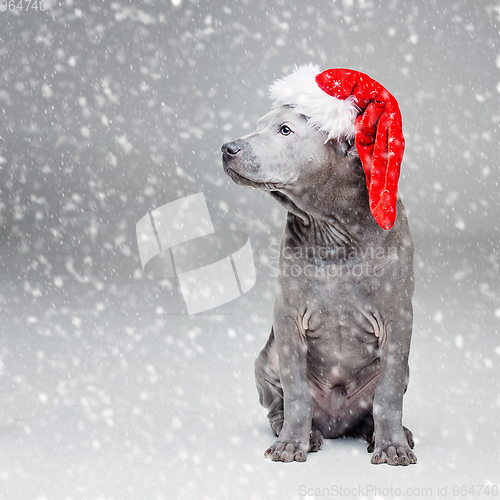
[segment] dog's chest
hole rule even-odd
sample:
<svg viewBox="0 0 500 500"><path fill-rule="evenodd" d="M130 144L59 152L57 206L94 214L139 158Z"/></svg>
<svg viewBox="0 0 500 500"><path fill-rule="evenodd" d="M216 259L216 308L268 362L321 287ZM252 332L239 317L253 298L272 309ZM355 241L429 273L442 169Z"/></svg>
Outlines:
<svg viewBox="0 0 500 500"><path fill-rule="evenodd" d="M324 294L306 299L304 311L299 313L302 318L301 324L304 334L310 345L316 345L325 350L336 350L337 355L346 355L350 352L359 353L363 352L372 353L378 346L378 332L376 328L376 322L369 308L358 301L355 296L348 296L334 298L335 294ZM328 300L329 296L333 300Z"/></svg>
<svg viewBox="0 0 500 500"><path fill-rule="evenodd" d="M320 283L301 280L297 281L292 278L286 278L284 286L279 286L276 298L279 306L296 319L299 330L307 342L309 355L318 364L332 365L345 364L351 369L360 368L378 356L379 336L377 329L377 322L372 311L373 305L356 286L344 288L337 282Z"/></svg>

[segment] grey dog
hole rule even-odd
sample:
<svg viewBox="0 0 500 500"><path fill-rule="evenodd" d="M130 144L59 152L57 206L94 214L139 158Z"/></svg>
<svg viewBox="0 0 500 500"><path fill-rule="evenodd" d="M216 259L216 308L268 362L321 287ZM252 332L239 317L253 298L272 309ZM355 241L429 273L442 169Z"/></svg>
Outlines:
<svg viewBox="0 0 500 500"><path fill-rule="evenodd" d="M308 452L319 450L323 438L356 437L368 440L373 464L407 465L416 463L412 433L402 425L402 401L409 377L408 359L413 318L412 297L414 288L413 257L414 247L403 205L398 196L396 221L390 232L381 228L370 213L369 198L365 176L354 141L342 138L328 139L327 134L310 124L308 118L290 106L281 106L259 119L255 132L222 146L224 170L236 184L264 190L288 211L285 229L281 241L273 324L268 342L256 360L255 373L260 402L267 409L270 425L278 438L264 453L275 462L305 461Z"/></svg>

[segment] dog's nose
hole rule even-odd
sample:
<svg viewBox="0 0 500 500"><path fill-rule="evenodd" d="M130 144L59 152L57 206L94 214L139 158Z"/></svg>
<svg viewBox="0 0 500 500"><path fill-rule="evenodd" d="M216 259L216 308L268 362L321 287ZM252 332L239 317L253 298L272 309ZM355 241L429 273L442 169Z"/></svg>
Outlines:
<svg viewBox="0 0 500 500"><path fill-rule="evenodd" d="M235 142L225 143L221 148L221 150L224 155L233 156L237 155L238 153L241 149Z"/></svg>

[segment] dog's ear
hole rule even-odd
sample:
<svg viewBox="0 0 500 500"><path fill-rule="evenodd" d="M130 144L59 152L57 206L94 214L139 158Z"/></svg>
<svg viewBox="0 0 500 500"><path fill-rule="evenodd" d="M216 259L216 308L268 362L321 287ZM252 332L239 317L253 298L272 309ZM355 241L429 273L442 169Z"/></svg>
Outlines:
<svg viewBox="0 0 500 500"><path fill-rule="evenodd" d="M350 139L341 139L337 140L338 146L343 155L347 157L358 157L359 159L359 155L356 147L354 138Z"/></svg>
<svg viewBox="0 0 500 500"><path fill-rule="evenodd" d="M355 157L359 158L359 154L356 147L354 138L352 139L350 139L347 141L348 147L346 154L346 156L351 157Z"/></svg>

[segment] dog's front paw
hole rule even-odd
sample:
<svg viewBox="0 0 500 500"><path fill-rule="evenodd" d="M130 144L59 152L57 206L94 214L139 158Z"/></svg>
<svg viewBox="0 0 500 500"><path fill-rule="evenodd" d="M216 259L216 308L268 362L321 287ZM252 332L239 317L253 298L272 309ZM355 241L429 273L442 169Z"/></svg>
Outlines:
<svg viewBox="0 0 500 500"><path fill-rule="evenodd" d="M407 443L388 443L384 444L376 445L371 460L371 464L379 464L386 463L389 465L400 465L405 466L417 463L417 458Z"/></svg>
<svg viewBox="0 0 500 500"><path fill-rule="evenodd" d="M281 437L272 445L268 448L264 454L265 458L270 458L274 461L289 462L295 461L302 462L306 461L308 451L317 451L321 446L323 442L321 434L317 430L310 433L309 439L288 439L285 437Z"/></svg>

